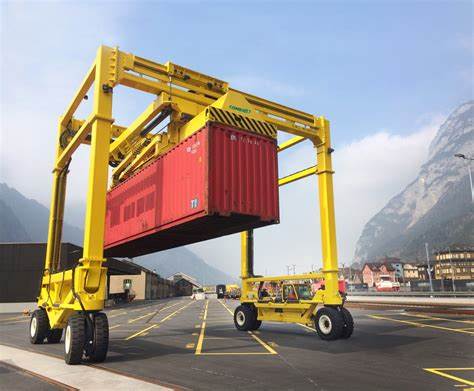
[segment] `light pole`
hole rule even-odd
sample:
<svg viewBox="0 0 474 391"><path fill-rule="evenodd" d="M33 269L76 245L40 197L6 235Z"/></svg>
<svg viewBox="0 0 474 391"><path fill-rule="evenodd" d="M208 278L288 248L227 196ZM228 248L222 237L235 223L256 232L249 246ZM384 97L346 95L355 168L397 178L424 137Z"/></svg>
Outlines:
<svg viewBox="0 0 474 391"><path fill-rule="evenodd" d="M459 153L457 154L454 155L454 156L468 161L468 169L470 182L471 190L471 199L474 204L474 191L472 175L471 168L471 161L474 161L474 158L466 156L466 155Z"/></svg>
<svg viewBox="0 0 474 391"><path fill-rule="evenodd" d="M448 246L447 248L449 252L449 257L451 269L451 273L452 285L453 292L456 292L455 281L455 273L453 264L452 259L452 255L450 247Z"/></svg>
<svg viewBox="0 0 474 391"><path fill-rule="evenodd" d="M428 243L425 243L426 256L428 268L428 272L430 287L430 291L433 292L433 288L431 272L430 261L428 246Z"/></svg>

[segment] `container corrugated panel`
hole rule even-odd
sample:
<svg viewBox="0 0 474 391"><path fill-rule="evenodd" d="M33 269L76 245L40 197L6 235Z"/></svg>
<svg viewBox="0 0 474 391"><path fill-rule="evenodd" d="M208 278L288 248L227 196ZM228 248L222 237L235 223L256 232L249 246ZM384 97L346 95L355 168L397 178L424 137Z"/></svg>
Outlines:
<svg viewBox="0 0 474 391"><path fill-rule="evenodd" d="M132 257L193 243L276 223L279 218L277 151L276 140L216 123L211 123L192 135L174 148L110 191L107 196L107 211L104 247L107 256Z"/></svg>

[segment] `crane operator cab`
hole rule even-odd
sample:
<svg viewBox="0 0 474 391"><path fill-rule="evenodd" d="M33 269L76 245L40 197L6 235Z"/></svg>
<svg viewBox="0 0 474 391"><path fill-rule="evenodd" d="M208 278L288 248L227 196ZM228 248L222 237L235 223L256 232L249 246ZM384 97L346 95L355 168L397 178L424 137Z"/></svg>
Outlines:
<svg viewBox="0 0 474 391"><path fill-rule="evenodd" d="M270 286L265 286L262 282L260 285L258 291L259 302L291 303L297 303L302 300L312 300L313 296L310 283L290 283L280 282L277 284L273 284Z"/></svg>
<svg viewBox="0 0 474 391"><path fill-rule="evenodd" d="M283 284L283 302L298 302L301 300L311 300L313 296L310 285L305 283L292 283L288 284Z"/></svg>

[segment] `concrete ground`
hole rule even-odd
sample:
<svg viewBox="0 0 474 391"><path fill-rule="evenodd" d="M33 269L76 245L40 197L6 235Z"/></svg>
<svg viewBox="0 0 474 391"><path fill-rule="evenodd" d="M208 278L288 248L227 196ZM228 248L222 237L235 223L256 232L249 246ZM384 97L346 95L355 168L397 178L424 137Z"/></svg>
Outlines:
<svg viewBox="0 0 474 391"><path fill-rule="evenodd" d="M474 389L474 317L467 315L434 314L393 308L368 310L357 308L350 309L355 321L355 333L349 340L321 341L312 328L296 324L264 323L258 331L250 333L236 331L231 314L239 302L213 299L198 301L176 298L116 309L107 311L110 324L110 340L109 355L105 363L87 366L115 376L121 375L156 385L178 389L213 390L228 389L323 390L453 390ZM29 320L19 315L1 314L0 319L0 344L21 349L26 356L28 351L62 359L64 344L30 345L27 336ZM12 374L0 366L0 389L19 389L21 374ZM62 386L45 383L41 389L58 389ZM105 382L102 389L111 388ZM25 377L24 384L32 379Z"/></svg>

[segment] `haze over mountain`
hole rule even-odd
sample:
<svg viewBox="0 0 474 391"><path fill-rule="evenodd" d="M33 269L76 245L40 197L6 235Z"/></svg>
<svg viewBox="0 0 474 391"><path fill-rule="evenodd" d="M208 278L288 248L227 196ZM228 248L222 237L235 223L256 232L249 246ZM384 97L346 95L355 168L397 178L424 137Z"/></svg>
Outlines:
<svg viewBox="0 0 474 391"><path fill-rule="evenodd" d="M424 243L428 242L432 249L455 245L474 244L474 204L471 199L471 194L467 161L453 156L458 152L470 156L474 156L474 102L470 101L460 106L451 114L440 128L430 145L428 159L422 166L415 180L401 192L390 200L365 226L357 243L354 258L355 262L365 262L384 256L396 256L406 259L424 259Z"/></svg>
<svg viewBox="0 0 474 391"><path fill-rule="evenodd" d="M33 199L29 199L13 188L4 183L0 183L0 242L46 242L49 216L49 209ZM167 277L177 272L183 272L194 277L200 282L208 284L231 283L236 282L234 278L210 265L187 248L183 247L135 258L135 262L157 272L163 277ZM63 229L63 241L82 246L83 238L83 231L75 226L65 223ZM77 222L83 221L83 217L77 216Z"/></svg>
<svg viewBox="0 0 474 391"><path fill-rule="evenodd" d="M44 206L33 199L28 199L15 189L10 187L4 183L0 183L0 221L2 221L2 229L0 232L0 242L46 242L47 238L48 228L49 210ZM73 243L78 245L82 245L83 233L80 229L65 222L63 229L63 241Z"/></svg>
<svg viewBox="0 0 474 391"><path fill-rule="evenodd" d="M181 247L140 257L134 259L135 262L151 270L155 270L163 276L167 277L179 272L184 272L189 275L194 277L199 283L206 285L213 285L231 283L237 283L237 279L208 264L201 258L185 247Z"/></svg>

